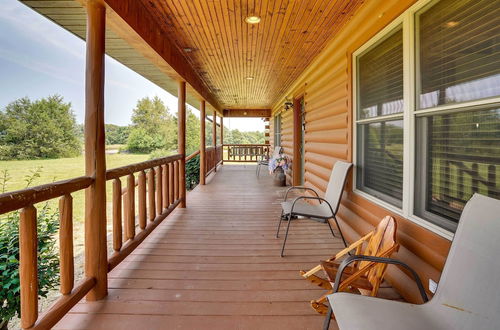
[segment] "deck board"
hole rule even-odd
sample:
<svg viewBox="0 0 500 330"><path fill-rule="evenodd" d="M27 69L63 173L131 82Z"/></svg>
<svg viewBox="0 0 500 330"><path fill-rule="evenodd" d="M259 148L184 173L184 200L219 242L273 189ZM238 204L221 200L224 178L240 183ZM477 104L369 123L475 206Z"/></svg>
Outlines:
<svg viewBox="0 0 500 330"><path fill-rule="evenodd" d="M136 250L109 274L109 294L106 299L96 302L80 302L56 325L57 329L167 329L320 329L324 317L315 313L309 305L309 301L320 296L323 291L302 279L297 271L309 268L342 248L341 241L332 237L326 225L304 220L293 221L285 258L279 258L281 239L275 239L276 222L280 213L279 202L283 194L283 188L274 187L268 174L256 179L253 166L224 165L206 186L199 186L189 193L187 202L188 208L175 210Z"/></svg>

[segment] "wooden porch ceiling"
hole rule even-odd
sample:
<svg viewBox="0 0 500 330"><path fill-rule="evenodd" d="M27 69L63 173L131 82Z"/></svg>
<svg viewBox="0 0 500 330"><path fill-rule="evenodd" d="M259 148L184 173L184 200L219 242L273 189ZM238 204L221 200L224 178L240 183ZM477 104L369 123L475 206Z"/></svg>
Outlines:
<svg viewBox="0 0 500 330"><path fill-rule="evenodd" d="M195 0L190 1L174 0L139 0L151 12L168 36L178 47L192 66L200 75L211 91L226 109L237 108L271 108L299 75L363 2L359 0L317 0L313 1L299 0L231 0L217 1ZM259 24L252 25L245 22L245 18L254 15L262 18Z"/></svg>
<svg viewBox="0 0 500 330"><path fill-rule="evenodd" d="M188 83L187 102L198 108L200 98L207 99L207 112L237 109L269 109L280 99L293 82L328 42L350 18L363 0L316 0L312 1L298 0L194 0L190 1L176 0L104 0L108 6L108 25L106 45L106 53L174 95L177 95L177 80L182 79ZM87 0L19 0L81 38L85 40L86 18L84 6ZM259 24L252 25L245 22L245 17L254 15L259 16L261 20Z"/></svg>

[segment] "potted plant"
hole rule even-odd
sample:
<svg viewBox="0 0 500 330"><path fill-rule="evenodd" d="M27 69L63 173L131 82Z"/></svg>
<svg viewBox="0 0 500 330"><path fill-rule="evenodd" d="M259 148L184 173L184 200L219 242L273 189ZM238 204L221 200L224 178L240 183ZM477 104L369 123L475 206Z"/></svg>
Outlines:
<svg viewBox="0 0 500 330"><path fill-rule="evenodd" d="M291 164L291 161L289 157L283 154L280 154L279 156L270 160L269 165L270 174L274 174L274 182L276 186L286 186L286 178L285 171L288 170Z"/></svg>

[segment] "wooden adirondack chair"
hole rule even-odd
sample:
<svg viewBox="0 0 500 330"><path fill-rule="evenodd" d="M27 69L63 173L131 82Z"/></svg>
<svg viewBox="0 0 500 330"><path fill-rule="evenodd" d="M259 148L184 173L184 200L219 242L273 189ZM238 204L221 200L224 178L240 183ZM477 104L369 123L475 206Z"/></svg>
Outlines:
<svg viewBox="0 0 500 330"><path fill-rule="evenodd" d="M318 313L327 314L328 306L324 304L327 299L327 295L331 294L337 271L342 257L354 250L356 255L374 256L381 257L390 257L392 253L398 250L399 245L396 241L396 223L393 217L386 216L378 225L374 230L338 253L333 257L327 260L323 261L317 266L307 272L301 271L301 275L311 282L329 291L317 300L311 300L311 305ZM346 269L343 274L339 291L355 292L357 291L363 295L376 296L380 285L387 269L387 264L378 264L366 261L362 261ZM320 278L314 274L322 269L326 275L327 279Z"/></svg>

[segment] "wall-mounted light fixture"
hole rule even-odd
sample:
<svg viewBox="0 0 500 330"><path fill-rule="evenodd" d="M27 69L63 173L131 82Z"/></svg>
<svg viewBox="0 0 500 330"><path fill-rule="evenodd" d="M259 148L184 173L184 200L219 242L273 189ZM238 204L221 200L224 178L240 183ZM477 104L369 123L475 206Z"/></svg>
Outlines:
<svg viewBox="0 0 500 330"><path fill-rule="evenodd" d="M284 105L284 110L286 111L292 108L294 107L292 106L294 106L292 101L287 99L286 98Z"/></svg>

